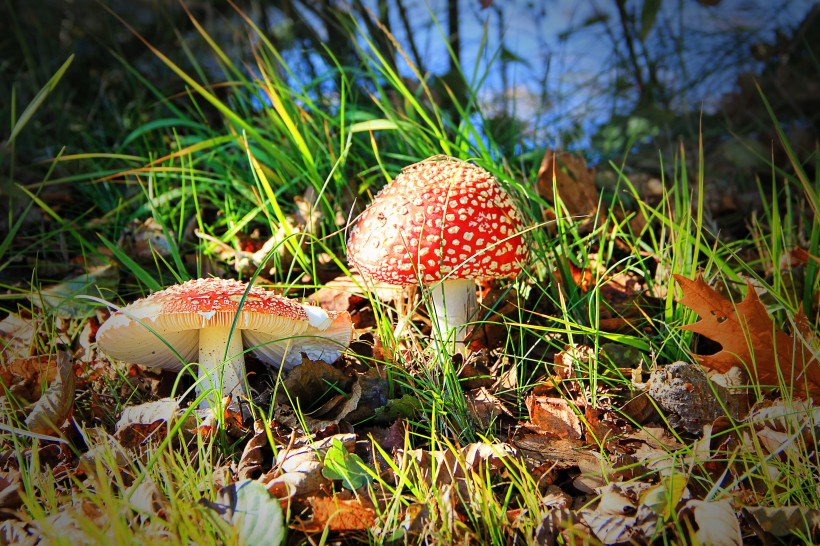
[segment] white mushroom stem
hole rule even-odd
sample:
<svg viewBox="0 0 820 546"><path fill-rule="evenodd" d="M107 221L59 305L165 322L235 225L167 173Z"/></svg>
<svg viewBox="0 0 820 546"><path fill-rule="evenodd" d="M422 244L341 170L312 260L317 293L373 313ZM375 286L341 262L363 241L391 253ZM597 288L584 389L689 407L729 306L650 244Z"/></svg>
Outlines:
<svg viewBox="0 0 820 546"><path fill-rule="evenodd" d="M442 281L430 288L434 315L433 337L445 341L450 349L463 354L467 351L465 341L467 331L467 325L477 310L476 287L475 282L471 279L453 279Z"/></svg>
<svg viewBox="0 0 820 546"><path fill-rule="evenodd" d="M231 326L211 326L202 328L199 333L199 379L197 392L214 391L200 403L200 409L216 406L223 396L233 394L234 398L245 393L244 385L245 369L242 335L238 328L231 331Z"/></svg>

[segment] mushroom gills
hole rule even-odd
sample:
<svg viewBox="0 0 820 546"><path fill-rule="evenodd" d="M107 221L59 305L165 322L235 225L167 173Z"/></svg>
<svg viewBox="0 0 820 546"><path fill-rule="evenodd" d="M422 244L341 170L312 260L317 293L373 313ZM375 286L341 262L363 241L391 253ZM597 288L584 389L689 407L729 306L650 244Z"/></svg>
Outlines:
<svg viewBox="0 0 820 546"><path fill-rule="evenodd" d="M258 356L275 368L281 367L285 370L289 370L302 362L302 352L311 360L321 360L331 364L338 359L341 353L351 342L352 330L350 326L349 316L345 313L330 317L322 323L321 327L309 327L288 337L276 336L253 329L247 329L242 332L247 347Z"/></svg>

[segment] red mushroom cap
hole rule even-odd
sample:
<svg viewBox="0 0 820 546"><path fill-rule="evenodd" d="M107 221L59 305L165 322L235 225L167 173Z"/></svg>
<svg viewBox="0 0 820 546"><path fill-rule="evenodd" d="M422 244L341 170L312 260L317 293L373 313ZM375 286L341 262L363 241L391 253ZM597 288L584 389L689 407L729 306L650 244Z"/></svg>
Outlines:
<svg viewBox="0 0 820 546"><path fill-rule="evenodd" d="M523 224L513 202L492 174L478 166L445 156L436 156L407 167L376 196L352 230L347 248L349 261L362 273L380 281L398 285L436 282L444 278L453 279L467 278L482 279L516 276L526 260L527 250L522 236Z"/></svg>

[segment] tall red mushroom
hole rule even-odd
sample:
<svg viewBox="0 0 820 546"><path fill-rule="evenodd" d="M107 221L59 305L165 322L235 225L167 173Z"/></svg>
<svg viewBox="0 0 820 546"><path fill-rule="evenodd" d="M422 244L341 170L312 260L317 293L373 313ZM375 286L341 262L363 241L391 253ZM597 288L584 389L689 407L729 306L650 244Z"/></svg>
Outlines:
<svg viewBox="0 0 820 546"><path fill-rule="evenodd" d="M521 217L512 200L492 174L476 165L446 156L435 156L407 167L376 196L352 229L347 247L348 259L364 276L395 285L422 284L430 293L435 314L433 335L449 341L451 347L463 352L467 324L477 309L475 280L517 276L527 257Z"/></svg>
<svg viewBox="0 0 820 546"><path fill-rule="evenodd" d="M257 287L250 287L245 283L229 279L210 278L192 280L154 293L115 312L99 329L96 335L97 346L112 358L177 371L198 358L200 378L198 392L214 389L224 395L244 393L245 364L243 346L247 347L266 363L288 369L300 363L302 351L315 360L334 361L349 344L353 333L350 316L346 313L329 313L318 307L305 305ZM203 407L214 403L218 397L212 395L203 400Z"/></svg>

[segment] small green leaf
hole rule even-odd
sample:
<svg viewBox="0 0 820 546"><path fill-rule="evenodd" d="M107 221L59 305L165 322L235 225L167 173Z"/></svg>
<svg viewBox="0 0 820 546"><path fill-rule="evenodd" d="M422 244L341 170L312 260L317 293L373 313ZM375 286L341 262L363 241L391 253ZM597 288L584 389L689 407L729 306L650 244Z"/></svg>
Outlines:
<svg viewBox="0 0 820 546"><path fill-rule="evenodd" d="M388 400L386 406L382 407L376 408L375 413L376 422L382 423L395 421L398 417L411 418L421 409L421 404L418 399L408 394L404 394L401 398Z"/></svg>
<svg viewBox="0 0 820 546"><path fill-rule="evenodd" d="M357 489L370 481L371 477L367 470L367 467L359 456L347 451L341 441L334 439L332 445L328 450L323 463L322 475L326 478L332 480L342 480L345 488L352 490Z"/></svg>

